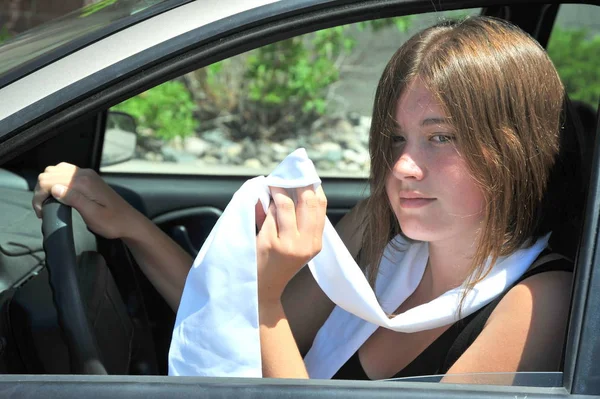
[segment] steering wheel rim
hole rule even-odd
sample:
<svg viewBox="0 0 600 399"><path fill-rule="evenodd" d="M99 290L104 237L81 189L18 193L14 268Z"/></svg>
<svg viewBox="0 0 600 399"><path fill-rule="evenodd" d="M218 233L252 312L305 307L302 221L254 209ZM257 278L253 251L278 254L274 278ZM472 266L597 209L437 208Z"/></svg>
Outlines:
<svg viewBox="0 0 600 399"><path fill-rule="evenodd" d="M83 374L106 375L106 370L100 359L95 336L87 318L77 277L77 264L72 225L72 210L69 206L62 204L50 196L42 205L42 223L43 245L45 253L45 261L48 273L54 304L57 310L58 322L66 342L69 352L71 370L72 374Z"/></svg>

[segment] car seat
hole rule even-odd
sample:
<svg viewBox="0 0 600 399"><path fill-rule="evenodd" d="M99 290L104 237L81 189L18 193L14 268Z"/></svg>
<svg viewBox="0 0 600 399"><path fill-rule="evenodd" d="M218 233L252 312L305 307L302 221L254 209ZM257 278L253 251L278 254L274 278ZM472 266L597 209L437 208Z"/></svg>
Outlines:
<svg viewBox="0 0 600 399"><path fill-rule="evenodd" d="M565 100L562 125L560 137L560 151L550 175L546 192L541 209L540 221L536 231L542 234L548 231L553 231L548 245L552 250L574 260L579 246L589 182L592 166L592 151L595 139L593 129L584 129L577 112L567 96Z"/></svg>

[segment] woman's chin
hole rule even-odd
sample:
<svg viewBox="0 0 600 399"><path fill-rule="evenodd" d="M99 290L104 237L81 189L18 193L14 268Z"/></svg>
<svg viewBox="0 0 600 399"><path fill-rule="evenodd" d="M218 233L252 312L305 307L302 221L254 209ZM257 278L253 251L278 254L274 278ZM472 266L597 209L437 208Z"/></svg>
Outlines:
<svg viewBox="0 0 600 399"><path fill-rule="evenodd" d="M432 231L419 224L411 223L400 223L400 227L403 235L408 238L415 241L432 241L435 235Z"/></svg>

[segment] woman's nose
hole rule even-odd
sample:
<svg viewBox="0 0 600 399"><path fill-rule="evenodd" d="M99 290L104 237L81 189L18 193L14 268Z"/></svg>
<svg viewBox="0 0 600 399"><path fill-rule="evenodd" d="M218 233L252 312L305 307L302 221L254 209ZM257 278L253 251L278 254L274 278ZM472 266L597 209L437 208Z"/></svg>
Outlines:
<svg viewBox="0 0 600 399"><path fill-rule="evenodd" d="M409 179L422 180L424 176L424 172L423 169L411 154L405 151L399 157L396 161L393 166L393 172L395 176L399 179Z"/></svg>

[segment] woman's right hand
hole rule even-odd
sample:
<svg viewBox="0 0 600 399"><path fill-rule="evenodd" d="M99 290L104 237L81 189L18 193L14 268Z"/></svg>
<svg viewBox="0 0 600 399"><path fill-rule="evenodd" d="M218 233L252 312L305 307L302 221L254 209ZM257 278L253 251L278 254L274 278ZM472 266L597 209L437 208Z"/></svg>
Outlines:
<svg viewBox="0 0 600 399"><path fill-rule="evenodd" d="M283 292L288 283L297 272L322 250L322 238L325 224L327 203L325 195L321 186L314 190L312 186L295 189L298 200L296 205L284 188L271 187L272 200L266 214L262 208L260 202L256 204L256 220L259 230L257 237L258 295L259 301L269 304L280 301Z"/></svg>
<svg viewBox="0 0 600 399"><path fill-rule="evenodd" d="M41 218L42 202L51 195L60 202L76 209L81 215L89 229L95 233L109 239L125 237L127 230L132 224L132 219L138 216L138 212L113 190L93 169L81 169L74 165L66 163L61 163L55 166L49 166L39 175L32 202L33 207L37 216Z"/></svg>

